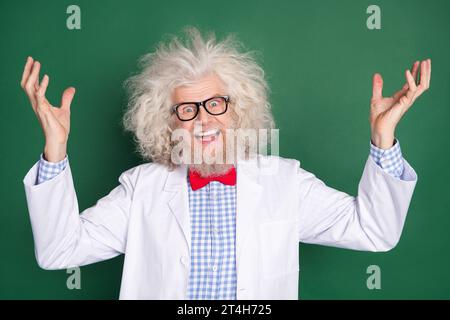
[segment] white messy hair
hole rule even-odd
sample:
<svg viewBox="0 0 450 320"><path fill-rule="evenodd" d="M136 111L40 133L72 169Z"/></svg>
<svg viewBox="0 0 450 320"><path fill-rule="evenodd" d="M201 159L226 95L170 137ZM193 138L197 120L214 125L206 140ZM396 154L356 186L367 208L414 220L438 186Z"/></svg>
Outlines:
<svg viewBox="0 0 450 320"><path fill-rule="evenodd" d="M142 56L139 60L139 64L142 69L140 73L131 77L125 81L125 86L129 93L129 102L123 118L124 129L132 132L140 154L144 159L173 167L171 160L171 153L173 146L171 142L171 117L170 108L173 104L172 97L173 90L179 86L191 83L207 74L215 74L223 81L233 102L233 112L236 116L236 128L251 129L271 129L275 126L268 97L268 86L264 76L264 71L257 63L253 52L241 52L242 44L232 35L227 36L223 41L217 41L213 32L209 33L205 39L197 28L191 27L184 28L185 36L184 40L174 35L166 42L162 41L154 52Z"/></svg>

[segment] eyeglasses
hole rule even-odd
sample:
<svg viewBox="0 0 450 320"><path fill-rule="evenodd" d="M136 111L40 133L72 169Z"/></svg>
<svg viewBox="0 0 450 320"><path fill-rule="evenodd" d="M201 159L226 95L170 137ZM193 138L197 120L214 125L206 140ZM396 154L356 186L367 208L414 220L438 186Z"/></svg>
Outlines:
<svg viewBox="0 0 450 320"><path fill-rule="evenodd" d="M175 105L171 109L172 113L176 113L177 117L182 121L189 121L194 119L198 114L201 106L203 106L208 113L212 115L219 115L224 114L227 110L230 99L229 96L216 96L200 102L185 102Z"/></svg>

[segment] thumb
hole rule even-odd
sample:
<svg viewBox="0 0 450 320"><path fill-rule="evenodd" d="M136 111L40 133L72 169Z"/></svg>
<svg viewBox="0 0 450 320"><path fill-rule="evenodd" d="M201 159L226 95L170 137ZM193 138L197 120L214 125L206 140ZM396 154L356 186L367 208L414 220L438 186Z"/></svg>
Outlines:
<svg viewBox="0 0 450 320"><path fill-rule="evenodd" d="M61 100L61 108L70 110L70 106L76 91L74 87L68 87L63 93Z"/></svg>
<svg viewBox="0 0 450 320"><path fill-rule="evenodd" d="M382 77L379 73L375 73L373 76L373 88L372 99L381 99L382 97L383 81Z"/></svg>

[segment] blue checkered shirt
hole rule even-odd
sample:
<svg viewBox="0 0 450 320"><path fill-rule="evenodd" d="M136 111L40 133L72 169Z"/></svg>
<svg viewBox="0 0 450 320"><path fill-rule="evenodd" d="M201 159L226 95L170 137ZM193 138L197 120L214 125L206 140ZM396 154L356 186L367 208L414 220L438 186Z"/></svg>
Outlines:
<svg viewBox="0 0 450 320"><path fill-rule="evenodd" d="M225 185L216 181L211 182L203 188L193 191L190 186L187 177L191 227L191 236L190 271L187 292L187 299L226 300L235 300L237 283L235 245L236 219L236 186ZM395 177L402 179L404 165L399 142L396 140L394 146L386 150L378 148L370 142L370 154L374 161L386 172ZM56 164L46 161L41 153L38 169L37 184L44 182L58 175L65 167L68 161L68 156Z"/></svg>

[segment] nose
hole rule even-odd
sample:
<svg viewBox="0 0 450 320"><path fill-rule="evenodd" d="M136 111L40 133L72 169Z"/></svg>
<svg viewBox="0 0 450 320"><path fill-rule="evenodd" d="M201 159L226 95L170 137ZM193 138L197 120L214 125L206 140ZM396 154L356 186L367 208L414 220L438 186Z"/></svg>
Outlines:
<svg viewBox="0 0 450 320"><path fill-rule="evenodd" d="M203 125L207 124L211 119L212 116L206 111L204 107L200 107L198 115L196 120L200 121L202 124Z"/></svg>

